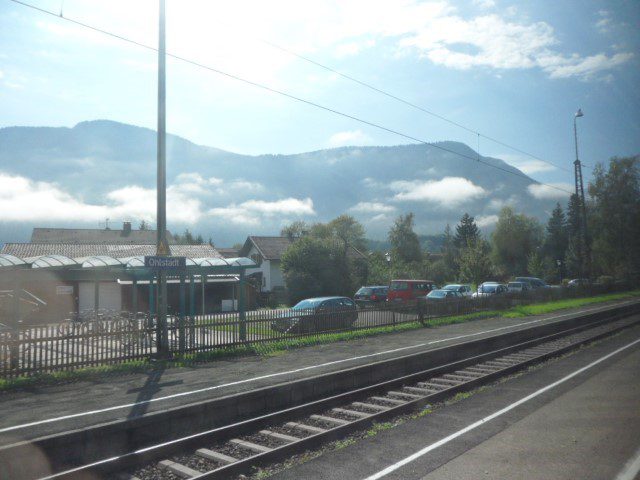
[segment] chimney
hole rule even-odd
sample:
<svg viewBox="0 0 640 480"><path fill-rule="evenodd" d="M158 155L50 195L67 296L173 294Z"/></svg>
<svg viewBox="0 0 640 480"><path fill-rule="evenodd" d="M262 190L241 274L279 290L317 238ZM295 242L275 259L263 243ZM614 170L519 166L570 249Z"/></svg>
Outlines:
<svg viewBox="0 0 640 480"><path fill-rule="evenodd" d="M132 227L131 222L127 221L126 221L124 222L123 223L123 236L127 236L131 233L132 229Z"/></svg>

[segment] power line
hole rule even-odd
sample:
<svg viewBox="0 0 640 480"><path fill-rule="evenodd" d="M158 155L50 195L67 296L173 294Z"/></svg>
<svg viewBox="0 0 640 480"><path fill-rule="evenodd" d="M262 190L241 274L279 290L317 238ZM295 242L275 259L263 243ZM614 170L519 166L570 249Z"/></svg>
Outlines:
<svg viewBox="0 0 640 480"><path fill-rule="evenodd" d="M238 81L282 96L323 110L404 138L422 144L462 157L495 169L529 180L531 178L517 171L507 169L487 162L477 157L464 154L393 129L331 108L277 89L223 71L181 56L166 52L166 56L171 57L175 59ZM109 31L66 17L62 17L53 12L19 0L9 0L13 2L57 18L94 31L152 51L157 52L157 48ZM538 182L536 183L570 194L571 192L555 185Z"/></svg>
<svg viewBox="0 0 640 480"><path fill-rule="evenodd" d="M369 89L425 113L478 136L498 144L522 154L567 172L571 173L571 170L562 166L549 161L492 137L486 135L425 108L379 88L371 84L337 70L308 57L264 39L260 39L260 41L272 47L316 66Z"/></svg>

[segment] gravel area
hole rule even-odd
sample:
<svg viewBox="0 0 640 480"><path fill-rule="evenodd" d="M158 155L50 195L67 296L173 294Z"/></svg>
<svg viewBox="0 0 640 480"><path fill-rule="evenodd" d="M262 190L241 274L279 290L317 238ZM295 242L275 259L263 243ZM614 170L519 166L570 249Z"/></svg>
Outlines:
<svg viewBox="0 0 640 480"><path fill-rule="evenodd" d="M255 455L255 452L248 450L236 445L229 443L215 445L209 449L225 454L239 460Z"/></svg>
<svg viewBox="0 0 640 480"><path fill-rule="evenodd" d="M136 470L133 475L141 480L156 480L160 479L165 480L182 480L181 478L171 473L161 469L155 464Z"/></svg>
<svg viewBox="0 0 640 480"><path fill-rule="evenodd" d="M277 439L258 433L256 434L241 437L241 439L253 443L269 447L270 448L277 448L288 443L282 440Z"/></svg>
<svg viewBox="0 0 640 480"><path fill-rule="evenodd" d="M295 428L290 427L283 425L277 426L271 426L267 428L269 430L273 432L292 436L300 438L304 438L312 435L308 432Z"/></svg>
<svg viewBox="0 0 640 480"><path fill-rule="evenodd" d="M194 455L181 455L173 457L173 460L178 463L180 463L188 467L202 472L206 472L220 468L224 464L203 458L197 455L193 454Z"/></svg>

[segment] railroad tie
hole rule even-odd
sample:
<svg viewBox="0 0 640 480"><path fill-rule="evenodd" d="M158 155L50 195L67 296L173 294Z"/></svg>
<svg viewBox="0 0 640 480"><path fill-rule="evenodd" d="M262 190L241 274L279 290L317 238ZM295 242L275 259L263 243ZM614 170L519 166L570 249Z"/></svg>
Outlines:
<svg viewBox="0 0 640 480"><path fill-rule="evenodd" d="M396 399L392 399L387 397L382 397L372 396L371 399L374 400L394 404L399 406L407 403L407 401L400 400Z"/></svg>
<svg viewBox="0 0 640 480"><path fill-rule="evenodd" d="M202 472L188 467L182 464L175 462L171 460L163 460L158 463L159 468L166 470L170 472L175 475L185 479L192 478L198 476L202 474Z"/></svg>
<svg viewBox="0 0 640 480"><path fill-rule="evenodd" d="M263 435L290 443L300 440L300 438L289 435L283 434L277 432L273 432L269 430L262 430L259 432Z"/></svg>
<svg viewBox="0 0 640 480"><path fill-rule="evenodd" d="M322 421L327 423L331 423L335 425L340 426L345 425L351 423L351 421L337 418L319 415L311 415L310 418L318 421Z"/></svg>
<svg viewBox="0 0 640 480"><path fill-rule="evenodd" d="M380 412L384 411L389 410L390 407L369 403L359 402L353 402L352 404L354 407L367 408L367 409L376 410Z"/></svg>
<svg viewBox="0 0 640 480"><path fill-rule="evenodd" d="M389 391L388 394L393 395L408 397L413 399L417 399L422 398L422 395L418 395L410 393L398 391Z"/></svg>
<svg viewBox="0 0 640 480"><path fill-rule="evenodd" d="M295 428L306 431L307 432L313 434L317 434L322 433L327 431L327 429L300 423L293 422L289 422L285 425L291 428Z"/></svg>
<svg viewBox="0 0 640 480"><path fill-rule="evenodd" d="M339 414L348 415L360 418L366 418L370 416L371 414L354 410L347 409L343 408L333 408L331 411Z"/></svg>
<svg viewBox="0 0 640 480"><path fill-rule="evenodd" d="M235 438L228 441L229 442L247 449L256 453L264 453L268 452L272 450L272 448L261 445L251 442Z"/></svg>
<svg viewBox="0 0 640 480"><path fill-rule="evenodd" d="M225 464L229 464L234 463L238 461L238 459L224 454L219 452L204 448L196 450L196 455L206 459L219 462Z"/></svg>
<svg viewBox="0 0 640 480"><path fill-rule="evenodd" d="M409 391L410 392L418 394L422 396L427 396L437 392L436 390L432 390L424 388L412 387L410 387L406 386L408 387L403 387L404 389Z"/></svg>

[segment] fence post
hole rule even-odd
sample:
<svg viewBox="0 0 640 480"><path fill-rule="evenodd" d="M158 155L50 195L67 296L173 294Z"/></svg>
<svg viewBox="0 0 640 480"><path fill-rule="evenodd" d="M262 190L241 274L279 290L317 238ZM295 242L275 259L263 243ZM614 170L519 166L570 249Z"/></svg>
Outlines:
<svg viewBox="0 0 640 480"><path fill-rule="evenodd" d="M19 367L19 344L20 330L19 332L20 324L20 295L21 285L19 272L16 276L14 284L13 307L13 322L11 331L10 358L10 369L16 371Z"/></svg>
<svg viewBox="0 0 640 480"><path fill-rule="evenodd" d="M239 332L241 341L246 341L246 323L245 300L245 273L244 269L240 270L239 285L238 300L239 322Z"/></svg>
<svg viewBox="0 0 640 480"><path fill-rule="evenodd" d="M178 327L178 343L179 353L183 354L185 350L185 307L186 300L185 281L185 276L180 274L179 297L179 304Z"/></svg>

